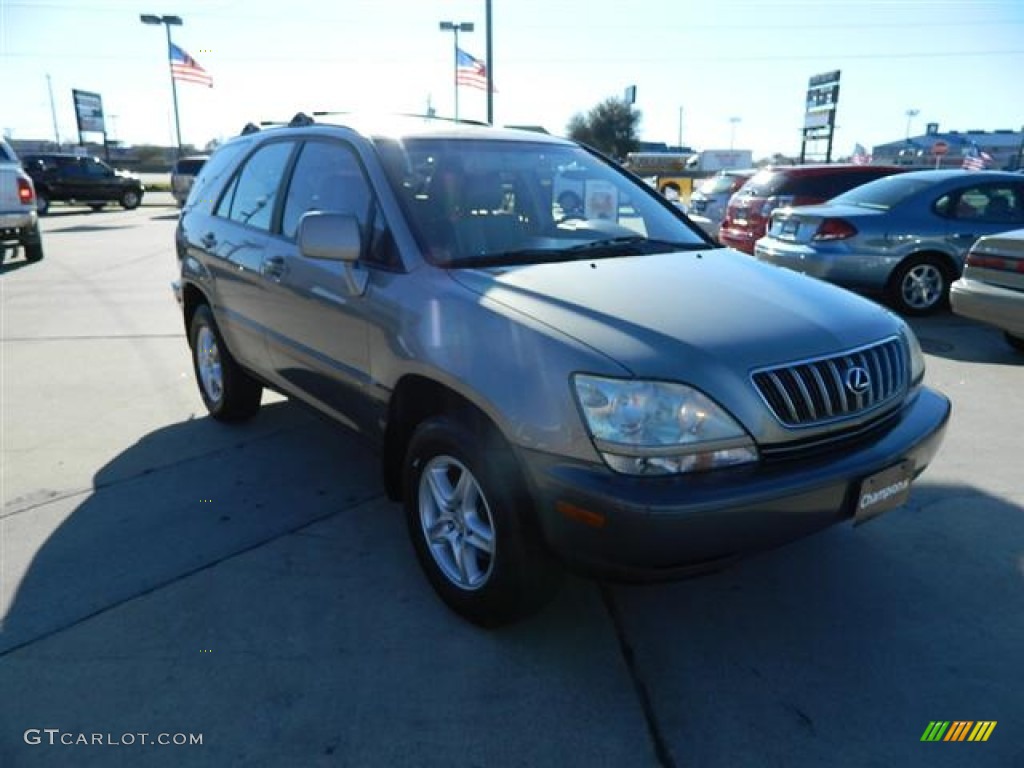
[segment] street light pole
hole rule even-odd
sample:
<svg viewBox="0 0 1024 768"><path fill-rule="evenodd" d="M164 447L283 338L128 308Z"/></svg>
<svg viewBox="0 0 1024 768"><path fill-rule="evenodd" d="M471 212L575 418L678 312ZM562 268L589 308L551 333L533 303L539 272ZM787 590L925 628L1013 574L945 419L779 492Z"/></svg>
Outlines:
<svg viewBox="0 0 1024 768"><path fill-rule="evenodd" d="M177 157L180 158L182 154L182 146L176 86L171 59L171 48L172 44L170 26L180 26L184 23L179 16L169 15L160 16L148 14L143 14L139 16L142 23L150 25L163 25L166 31L167 51L168 64L171 81L177 148Z"/></svg>
<svg viewBox="0 0 1024 768"><path fill-rule="evenodd" d="M489 125L493 125L493 58L492 35L491 6L491 0L486 0L485 7L486 55L487 95L487 121Z"/></svg>
<svg viewBox="0 0 1024 768"><path fill-rule="evenodd" d="M909 142L910 135L911 131L911 125L913 118L919 114L919 109L911 108L906 110L905 114L907 118L906 133L905 137L907 142Z"/></svg>
<svg viewBox="0 0 1024 768"><path fill-rule="evenodd" d="M736 129L736 125L741 121L741 118L736 116L728 118L731 125L730 134L730 151L734 150L734 142Z"/></svg>
<svg viewBox="0 0 1024 768"><path fill-rule="evenodd" d="M474 31L474 24L470 22L460 22L442 21L439 25L440 31L452 31L454 36L453 73L454 97L454 117L457 122L459 118L458 66L458 35L460 31L469 32Z"/></svg>

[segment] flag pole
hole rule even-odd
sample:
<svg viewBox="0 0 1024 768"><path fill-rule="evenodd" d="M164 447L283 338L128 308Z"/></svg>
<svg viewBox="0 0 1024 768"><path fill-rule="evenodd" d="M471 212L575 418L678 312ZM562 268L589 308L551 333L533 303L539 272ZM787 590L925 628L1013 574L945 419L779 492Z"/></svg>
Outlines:
<svg viewBox="0 0 1024 768"><path fill-rule="evenodd" d="M454 117L456 123L459 119L459 100L458 77L458 38L459 28L456 24L454 28L454 53L453 68L454 98Z"/></svg>
<svg viewBox="0 0 1024 768"><path fill-rule="evenodd" d="M172 56L172 47L170 25L165 23L167 45L168 63L172 88L172 96L174 112L177 153L177 158L182 157L182 146L176 86L173 69Z"/></svg>

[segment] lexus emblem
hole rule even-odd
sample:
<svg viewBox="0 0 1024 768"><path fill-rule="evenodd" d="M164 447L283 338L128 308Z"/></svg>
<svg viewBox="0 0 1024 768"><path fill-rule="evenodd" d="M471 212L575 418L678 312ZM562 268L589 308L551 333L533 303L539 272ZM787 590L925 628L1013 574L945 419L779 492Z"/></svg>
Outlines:
<svg viewBox="0 0 1024 768"><path fill-rule="evenodd" d="M860 396L866 393L871 387L871 383L869 373L864 367L858 366L852 366L845 372L845 384L847 389L855 395Z"/></svg>

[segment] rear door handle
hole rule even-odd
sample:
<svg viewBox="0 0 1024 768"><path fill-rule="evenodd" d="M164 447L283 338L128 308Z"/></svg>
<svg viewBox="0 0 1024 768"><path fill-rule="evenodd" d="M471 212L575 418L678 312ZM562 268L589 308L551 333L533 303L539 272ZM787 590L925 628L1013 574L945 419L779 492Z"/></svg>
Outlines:
<svg viewBox="0 0 1024 768"><path fill-rule="evenodd" d="M280 281L287 271L287 265L283 256L271 256L264 259L261 267L261 271L264 276L275 281Z"/></svg>

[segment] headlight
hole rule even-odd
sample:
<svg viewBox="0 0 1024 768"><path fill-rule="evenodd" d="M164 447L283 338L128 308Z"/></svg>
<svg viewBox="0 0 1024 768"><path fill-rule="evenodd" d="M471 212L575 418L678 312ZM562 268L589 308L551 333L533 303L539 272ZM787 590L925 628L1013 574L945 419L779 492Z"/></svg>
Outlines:
<svg viewBox="0 0 1024 768"><path fill-rule="evenodd" d="M573 378L574 393L595 446L611 468L619 472L636 475L681 473L706 470L758 461L758 455L752 440L734 419L702 392L683 384L651 381L612 379L577 373Z"/></svg>
<svg viewBox="0 0 1024 768"><path fill-rule="evenodd" d="M925 373L925 358L917 337L909 326L905 326L903 330L904 337L907 341L907 345L910 356L910 389L912 390L920 386L923 381Z"/></svg>

